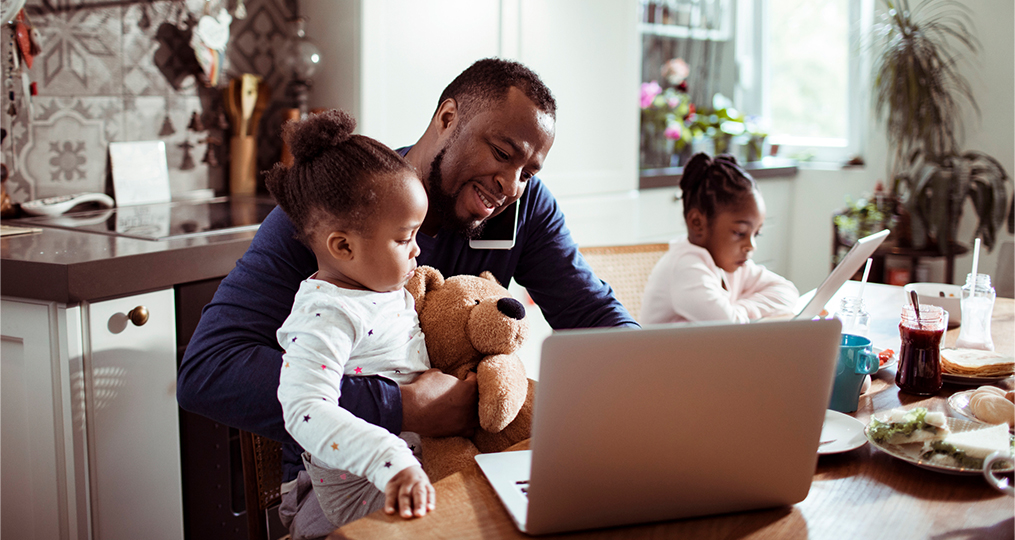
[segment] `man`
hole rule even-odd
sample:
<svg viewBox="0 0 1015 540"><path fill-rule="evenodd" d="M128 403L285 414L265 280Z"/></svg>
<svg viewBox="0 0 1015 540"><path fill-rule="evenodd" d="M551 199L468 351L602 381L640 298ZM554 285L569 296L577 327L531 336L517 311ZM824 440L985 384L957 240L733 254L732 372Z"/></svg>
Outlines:
<svg viewBox="0 0 1015 540"><path fill-rule="evenodd" d="M556 104L550 92L532 71L518 63L486 58L466 69L444 90L435 113L417 144L400 152L419 172L428 191L429 207L417 240L421 251L417 264L433 266L447 276L491 271L505 286L512 277L529 292L553 329L637 325L616 299L608 285L597 279L577 250L554 198L536 176L554 140ZM180 367L177 396L182 408L285 443L284 481L296 480L302 468L299 448L285 430L277 395L282 353L274 334L289 313L300 282L317 270L313 253L296 239L294 226L278 207L261 226L250 247L207 305ZM431 369L406 386L378 377L350 377L342 380L340 406L396 434L404 430L430 437L464 434L478 426L475 374L462 381ZM500 213L517 200L520 206L516 244L511 250L476 250L469 247L469 238L479 233L487 219ZM311 491L295 497L287 494L282 506L294 505L299 523L310 508L320 509Z"/></svg>

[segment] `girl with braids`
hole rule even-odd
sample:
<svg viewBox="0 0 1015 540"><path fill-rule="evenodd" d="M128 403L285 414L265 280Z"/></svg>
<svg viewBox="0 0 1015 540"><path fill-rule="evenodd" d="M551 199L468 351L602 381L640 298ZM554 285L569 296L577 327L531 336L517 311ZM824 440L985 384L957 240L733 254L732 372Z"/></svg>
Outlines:
<svg viewBox="0 0 1015 540"><path fill-rule="evenodd" d="M754 179L738 165L734 157L726 154L713 158L702 152L692 157L685 168L680 182L687 235L672 241L668 250L651 272L644 295L641 319L642 324L705 321L725 321L741 323L768 317L790 316L799 296L797 288L790 282L750 260L765 217L765 205Z"/></svg>
<svg viewBox="0 0 1015 540"><path fill-rule="evenodd" d="M414 169L391 149L368 137L352 134L356 121L344 111L329 111L285 126L283 135L295 160L289 168L279 164L265 178L269 191L294 224L299 239L314 252L319 269L300 284L290 315L277 331L278 342L284 350L278 393L286 429L305 450L302 457L308 474L300 476L294 489L313 490L329 523L286 523L295 538L322 536L342 525L383 507L389 515L398 511L403 518L422 516L434 508L435 492L410 445L419 446L417 435L403 432L400 437L357 417L339 405L342 377L380 375L405 384L430 367L412 296L403 288L415 269L419 249L415 238L428 209L426 192Z"/></svg>

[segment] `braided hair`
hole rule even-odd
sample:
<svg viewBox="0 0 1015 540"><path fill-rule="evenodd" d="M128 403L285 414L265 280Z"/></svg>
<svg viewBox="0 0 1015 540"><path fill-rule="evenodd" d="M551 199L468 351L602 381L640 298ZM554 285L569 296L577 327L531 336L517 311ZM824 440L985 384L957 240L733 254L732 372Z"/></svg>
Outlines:
<svg viewBox="0 0 1015 540"><path fill-rule="evenodd" d="M517 88L536 104L537 108L555 119L556 109L556 102L550 91L536 73L520 63L496 58L488 58L477 61L455 78L445 89L439 98L437 111L445 100L454 99L466 119L481 107L505 98L509 89L513 87Z"/></svg>
<svg viewBox="0 0 1015 540"><path fill-rule="evenodd" d="M750 195L757 187L754 178L738 164L734 155L722 154L713 158L705 153L699 153L694 155L684 168L679 184L682 191L683 213L686 219L690 210L696 208L710 220L720 211L737 203L742 197Z"/></svg>
<svg viewBox="0 0 1015 540"><path fill-rule="evenodd" d="M348 112L337 110L329 110L302 120L287 122L283 127L283 137L293 157L293 163L288 167L280 163L266 173L265 181L269 192L295 225L299 239L309 245L310 238L319 225L336 226L359 232L363 231L366 223L377 210L378 187L396 173L414 170L403 158L383 144L369 137L352 134L357 122Z"/></svg>

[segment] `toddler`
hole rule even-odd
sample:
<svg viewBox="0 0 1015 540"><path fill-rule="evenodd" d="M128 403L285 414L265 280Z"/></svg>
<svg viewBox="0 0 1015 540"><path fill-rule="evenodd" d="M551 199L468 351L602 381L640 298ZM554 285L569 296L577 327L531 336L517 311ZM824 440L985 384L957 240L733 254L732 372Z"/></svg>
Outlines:
<svg viewBox="0 0 1015 540"><path fill-rule="evenodd" d="M755 263L751 259L765 216L765 205L754 179L738 165L734 157L725 154L714 158L701 153L694 155L685 168L680 182L687 235L672 241L667 252L653 268L644 293L640 322L644 324L703 321L725 321L743 323L767 317L792 315L799 293L791 282Z"/></svg>
<svg viewBox="0 0 1015 540"><path fill-rule="evenodd" d="M290 314L276 334L284 352L278 391L286 429L305 450L303 460L328 524L320 524L327 531L383 507L389 515L398 511L403 518L422 516L435 508L435 491L409 444L418 448L418 437L405 433L398 437L353 415L339 406L341 377L379 375L405 384L430 367L412 296L403 287L414 272L419 251L415 236L427 212L427 193L413 168L392 150L371 138L352 134L356 121L344 111L329 111L285 126L283 135L295 160L289 168L279 164L265 178L269 191L294 224L298 236L315 254L319 270L301 283Z"/></svg>

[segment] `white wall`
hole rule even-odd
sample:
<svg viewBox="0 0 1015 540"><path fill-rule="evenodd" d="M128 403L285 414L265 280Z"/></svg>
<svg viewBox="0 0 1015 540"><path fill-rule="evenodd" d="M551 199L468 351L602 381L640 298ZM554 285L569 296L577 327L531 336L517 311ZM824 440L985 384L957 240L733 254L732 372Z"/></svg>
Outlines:
<svg viewBox="0 0 1015 540"><path fill-rule="evenodd" d="M421 133L445 84L475 59L493 54L518 59L534 68L555 92L559 101L558 135L542 176L561 202L577 239L584 244L604 244L657 238L673 230L649 231L667 220L641 215L657 207L669 208L665 197L636 193L637 127L638 39L631 31L636 11L635 0L497 0L300 0L302 14L309 15L308 35L320 45L324 59L311 96L311 105L348 108L360 118L361 131L393 145L412 144ZM1015 172L1015 7L1011 0L966 0L982 49L975 57L969 55L961 70L970 82L983 118L967 107L964 111L966 133L964 148L983 151L998 159L1011 176ZM789 259L778 266L804 291L817 286L829 271L833 213L845 205L847 195L857 197L872 190L877 180L886 178L886 145L881 126L870 120L864 157L868 166L859 170L801 170L790 192L789 248L779 250ZM971 208L966 208L958 239L970 243L975 226ZM999 253L980 253L980 268L993 273ZM961 283L971 264L971 254L956 260L956 279ZM930 280L943 280L943 264L934 263ZM1014 239L1004 230L1000 242ZM640 200L658 198L658 204Z"/></svg>
<svg viewBox="0 0 1015 540"><path fill-rule="evenodd" d="M963 115L966 137L962 149L982 151L998 159L1010 177L1015 174L1015 40L1012 30L1015 25L1015 6L1011 0L967 0L962 3L969 8L975 30L982 47L977 56L966 54L960 70L972 87L973 95L982 113L979 119L972 107L964 106ZM802 291L818 286L830 268L832 226L830 214L846 205L846 194L855 197L872 191L877 180L887 178L887 148L882 127L871 118L864 157L867 164L863 170L804 170L798 175L795 193L796 202L790 254L790 270L787 277L793 280ZM968 202L958 234L959 241L972 245L972 235L975 229L975 214ZM990 253L980 250L979 271L993 274L998 264L999 248ZM972 266L972 253L955 259L955 281L961 284ZM943 262L936 260L931 269L930 281L942 281L944 276ZM997 245L1013 241L1013 236L1002 229ZM1009 182L1009 198L1012 190Z"/></svg>

